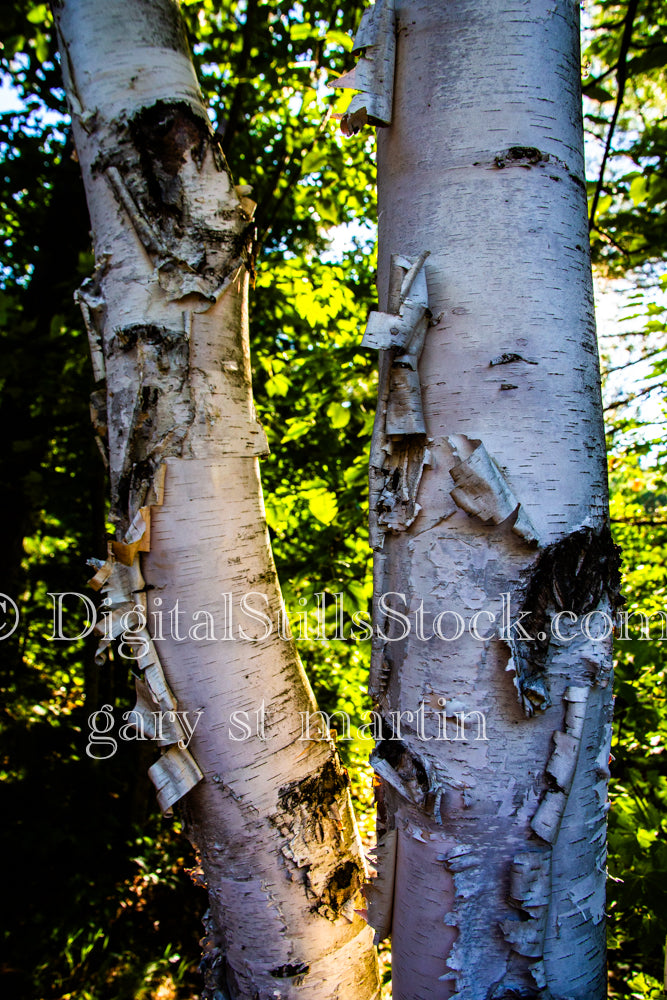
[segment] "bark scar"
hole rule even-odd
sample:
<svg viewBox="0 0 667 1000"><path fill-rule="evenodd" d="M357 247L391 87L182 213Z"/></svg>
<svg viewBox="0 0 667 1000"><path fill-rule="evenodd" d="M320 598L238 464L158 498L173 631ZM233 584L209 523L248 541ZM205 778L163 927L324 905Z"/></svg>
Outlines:
<svg viewBox="0 0 667 1000"><path fill-rule="evenodd" d="M599 530L585 525L545 548L540 552L523 586L523 596L519 614L524 616L515 632L503 637L510 649L511 655L506 669L515 671L515 683L525 715L531 716L535 710L545 710L551 703L548 686L547 663L552 635L552 620L559 611L571 612L578 617L595 609L606 595L613 609L620 607L620 560L618 547L614 544L609 527L605 525Z"/></svg>
<svg viewBox="0 0 667 1000"><path fill-rule="evenodd" d="M353 920L354 902L366 878L362 856L349 855L342 862L340 850L332 851L331 844L342 846L344 839L342 817L347 811L349 796L349 777L336 755L329 758L317 772L279 788L277 810L270 822L282 833L282 853L293 872L299 873L312 909L328 919L335 920L341 915ZM332 858L339 861L333 869L326 861Z"/></svg>
<svg viewBox="0 0 667 1000"><path fill-rule="evenodd" d="M104 173L118 203L129 219L141 243L154 264L156 279L166 294L175 301L190 295L200 296L198 311L205 311L225 293L243 265L253 274L255 248L254 203L247 197L248 189L234 187L225 159L205 113L184 101L157 101L139 111L130 122L116 122L116 138L112 153L101 152L93 169Z"/></svg>

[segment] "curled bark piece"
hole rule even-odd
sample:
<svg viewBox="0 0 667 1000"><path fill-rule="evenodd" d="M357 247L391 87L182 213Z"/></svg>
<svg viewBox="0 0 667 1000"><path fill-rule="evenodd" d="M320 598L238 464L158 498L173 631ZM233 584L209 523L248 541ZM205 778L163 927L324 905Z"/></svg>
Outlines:
<svg viewBox="0 0 667 1000"><path fill-rule="evenodd" d="M559 787L566 793L570 791L575 771L579 748L579 740L568 733L554 732L554 739L555 747L547 764L546 771L556 782Z"/></svg>
<svg viewBox="0 0 667 1000"><path fill-rule="evenodd" d="M137 700L131 714L138 717L134 725L140 732L141 738L156 740L161 747L175 745L185 748L187 742L185 733L175 711L165 711L162 706L154 699L153 694L148 684L137 677L136 682Z"/></svg>
<svg viewBox="0 0 667 1000"><path fill-rule="evenodd" d="M448 440L459 462L449 469L456 486L449 492L456 504L469 514L478 517L485 523L501 524L511 516L516 515L512 530L530 544L536 544L538 540L534 527L509 486L503 474L480 440L470 439L463 435L452 435Z"/></svg>
<svg viewBox="0 0 667 1000"><path fill-rule="evenodd" d="M161 665L156 661L144 670L144 680L150 692L152 698L159 707L161 711L171 712L175 712L178 706L177 702L166 681Z"/></svg>
<svg viewBox="0 0 667 1000"><path fill-rule="evenodd" d="M375 126L386 126L391 125L393 93L395 53L395 13L393 0L375 0L374 4L365 10L353 45L353 52L361 54L354 69L330 83L329 87L352 89L362 92L353 97L348 109L341 119L341 131L346 135L356 134L366 123Z"/></svg>
<svg viewBox="0 0 667 1000"><path fill-rule="evenodd" d="M150 551L150 507L144 506L138 510L124 536L122 540L112 542L113 553L117 560L127 566L132 565L137 553Z"/></svg>
<svg viewBox="0 0 667 1000"><path fill-rule="evenodd" d="M203 779L203 775L196 762L188 750L172 745L148 771L149 777L155 786L159 805L163 813L168 816L172 814L172 807Z"/></svg>
<svg viewBox="0 0 667 1000"><path fill-rule="evenodd" d="M567 796L563 791L549 792L545 794L531 822L531 826L534 832L544 840L552 844L556 841L565 807L567 803Z"/></svg>
<svg viewBox="0 0 667 1000"><path fill-rule="evenodd" d="M93 577L88 581L88 585L95 591L99 591L109 579L113 570L113 566L115 561L111 545L111 540L107 544L107 559L103 560L92 558L87 561L87 565L93 567L96 571Z"/></svg>
<svg viewBox="0 0 667 1000"><path fill-rule="evenodd" d="M531 827L541 838L552 844L556 841L576 770L590 689L572 686L565 689L564 698L567 705L565 720L565 732L554 732L554 748L546 766L546 773L555 781L558 791L547 791L531 821Z"/></svg>
<svg viewBox="0 0 667 1000"><path fill-rule="evenodd" d="M96 632L102 635L96 654L96 663L103 664L108 646L120 637L135 659L136 669L143 674L135 679L137 701L132 713L136 716L135 728L139 729L142 738L156 739L161 747L169 746L186 753L187 739L177 715L177 701L167 683L156 648L147 629L147 608L145 584L139 562L139 553L150 551L150 506L140 507L132 519L121 541L110 541L107 561L100 565L90 584L96 589L102 589L104 596L104 623L96 625ZM183 762L172 756L160 767L155 765L148 771L158 788L158 801L167 815L174 803L201 779L201 771L190 753ZM164 464L146 490L146 495L153 503L161 505L164 493L165 469Z"/></svg>
<svg viewBox="0 0 667 1000"><path fill-rule="evenodd" d="M400 256L394 257L394 266L403 277L399 295L398 313L372 311L369 316L365 333L361 343L363 347L381 350L398 349L405 352L410 345L410 354L418 358L422 349L430 317L428 309L428 293L424 265L429 253L425 251L416 261Z"/></svg>
<svg viewBox="0 0 667 1000"><path fill-rule="evenodd" d="M144 582L137 564L127 567L117 561L112 553L103 568L104 581L100 588L103 595L103 611L102 620L97 622L93 633L101 636L96 652L95 661L97 665L103 664L106 657L106 650L130 625L130 621L134 607L140 600Z"/></svg>
<svg viewBox="0 0 667 1000"><path fill-rule="evenodd" d="M551 888L551 851L524 851L514 857L510 871L510 902L522 912L524 918L520 920L506 920L501 923L501 928L506 939L516 953L525 957L542 959Z"/></svg>

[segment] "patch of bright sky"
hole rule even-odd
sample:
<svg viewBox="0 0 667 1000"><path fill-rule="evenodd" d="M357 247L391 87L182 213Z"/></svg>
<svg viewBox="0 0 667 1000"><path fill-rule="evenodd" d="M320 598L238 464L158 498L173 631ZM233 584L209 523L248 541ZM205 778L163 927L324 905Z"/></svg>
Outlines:
<svg viewBox="0 0 667 1000"><path fill-rule="evenodd" d="M598 335L604 370L609 372L603 384L603 397L606 404L631 396L648 385L661 383L659 378L651 378L651 359L639 360L642 352L647 353L646 337L642 335L643 315L650 304L667 305L667 285L659 280L665 269L658 266L649 280L641 274L613 280L594 278L595 304ZM658 393L652 393L639 399L629 407L629 414L646 422L646 437L650 437L665 420L664 407ZM587 129L584 136L587 177L592 180L599 176L607 134L605 129L600 138ZM638 168L629 158L615 156L607 161L604 174L607 179L617 173L622 174ZM586 46L592 34L591 19L592 2L584 2L581 9L582 48ZM584 111L590 113L598 112L599 104L584 97ZM644 299L640 305L633 298L639 286L644 287ZM638 132L623 132L627 142L638 138ZM595 74L596 66L585 67L585 72Z"/></svg>
<svg viewBox="0 0 667 1000"><path fill-rule="evenodd" d="M18 91L12 84L12 80L9 75L3 74L0 78L0 113L16 111L17 112L23 109L23 103Z"/></svg>

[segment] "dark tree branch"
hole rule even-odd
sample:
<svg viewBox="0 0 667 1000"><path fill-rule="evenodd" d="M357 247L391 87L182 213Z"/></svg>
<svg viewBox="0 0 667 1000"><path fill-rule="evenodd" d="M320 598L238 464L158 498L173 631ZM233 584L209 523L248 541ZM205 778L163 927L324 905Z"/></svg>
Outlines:
<svg viewBox="0 0 667 1000"><path fill-rule="evenodd" d="M645 388L635 393L613 402L604 407L604 411L607 412L622 406L627 405L639 399L648 395L658 389L664 388L662 382Z"/></svg>
<svg viewBox="0 0 667 1000"><path fill-rule="evenodd" d="M631 526L667 526L667 520L636 519L630 518L614 518L610 518L611 523L625 524Z"/></svg>
<svg viewBox="0 0 667 1000"><path fill-rule="evenodd" d="M224 154L228 155L235 137L245 97L247 71L249 65L257 15L258 0L248 0L245 22L243 30L243 42L238 64L236 68L236 76L237 82L233 92L226 120L218 123L218 132L221 136L221 144Z"/></svg>
<svg viewBox="0 0 667 1000"><path fill-rule="evenodd" d="M662 348L657 348L640 357L628 361L622 364L617 365L604 371L604 375L607 376L624 370L643 361L646 361L663 353L667 348L661 347Z"/></svg>
<svg viewBox="0 0 667 1000"><path fill-rule="evenodd" d="M260 250L271 232L280 212L287 198L302 175L303 165L308 155L323 132L329 117L327 114L310 142L304 147L295 149L291 155L285 173L287 180L282 192L274 200L271 213L261 234L258 241ZM257 215L261 217L260 205ZM267 198L267 203L271 200Z"/></svg>
<svg viewBox="0 0 667 1000"><path fill-rule="evenodd" d="M591 223L590 226L595 229L599 236L613 246L625 257L630 261L631 254L616 240L605 230L598 226Z"/></svg>
<svg viewBox="0 0 667 1000"><path fill-rule="evenodd" d="M604 180L604 175L614 133L622 105L627 77L627 68L628 54L632 39L632 33L638 6L640 0L630 0L624 21L624 26L617 66L617 98L612 118L609 125L603 157L591 207L588 227L593 228L595 224L595 216Z"/></svg>

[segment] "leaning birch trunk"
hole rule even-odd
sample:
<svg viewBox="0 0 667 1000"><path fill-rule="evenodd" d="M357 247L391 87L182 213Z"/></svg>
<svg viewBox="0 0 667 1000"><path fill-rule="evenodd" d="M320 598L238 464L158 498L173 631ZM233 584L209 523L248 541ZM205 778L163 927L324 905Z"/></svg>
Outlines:
<svg viewBox="0 0 667 1000"><path fill-rule="evenodd" d="M605 816L611 724L611 611L616 600L617 562L608 527L605 456L588 245L579 74L578 3L568 0L474 0L395 0L395 34L383 28L391 0L377 0L361 30L359 72L341 83L361 90L341 125L350 134L368 122L389 125L378 129L379 245L379 312L371 314L363 343L380 349L379 403L371 453L371 541L375 550L375 631L370 690L383 720L383 737L371 758L380 781L378 878L368 895L369 916L379 939L392 934L393 1000L485 1000L514 997L592 1000L605 996ZM379 114L395 39L396 54L393 115Z"/></svg>
<svg viewBox="0 0 667 1000"><path fill-rule="evenodd" d="M106 440L116 535L93 583L104 592L110 624L104 642L125 629L138 673L135 724L146 734L160 717L162 755L150 770L165 812L184 796L189 833L199 851L210 899L204 954L206 995L221 998L376 998L379 986L370 930L355 912L365 869L349 797L349 782L330 741L301 742L301 713L314 710L313 698L293 645L277 635L282 606L266 530L257 463L267 444L253 412L247 332L248 273L252 266L252 201L234 187L203 107L177 5L170 0L69 0L55 4L63 67L94 234L96 273L80 292L97 377L107 382L92 400L96 423ZM250 591L257 591L245 612L239 601ZM199 712L203 715L188 746L187 736Z"/></svg>

